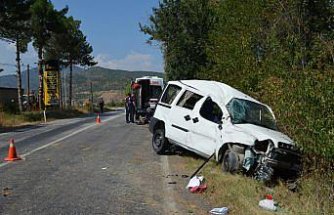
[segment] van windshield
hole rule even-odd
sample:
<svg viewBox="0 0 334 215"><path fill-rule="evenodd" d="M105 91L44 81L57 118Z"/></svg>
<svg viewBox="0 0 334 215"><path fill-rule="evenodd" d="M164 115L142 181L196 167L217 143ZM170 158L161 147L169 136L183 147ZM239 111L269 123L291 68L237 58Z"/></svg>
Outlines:
<svg viewBox="0 0 334 215"><path fill-rule="evenodd" d="M226 107L230 114L231 118L233 124L252 124L268 128L273 130L277 130L276 122L270 110L265 106L251 101L240 99L234 98L228 103Z"/></svg>

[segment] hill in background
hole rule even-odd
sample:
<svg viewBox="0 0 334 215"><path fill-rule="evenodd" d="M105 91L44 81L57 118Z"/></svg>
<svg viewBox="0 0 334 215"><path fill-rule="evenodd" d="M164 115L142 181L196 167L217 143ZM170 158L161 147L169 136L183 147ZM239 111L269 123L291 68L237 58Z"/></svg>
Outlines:
<svg viewBox="0 0 334 215"><path fill-rule="evenodd" d="M108 69L100 67L93 67L89 69L79 72L74 73L73 78L73 96L75 104L81 105L88 101L91 97L90 88L90 84L92 83L93 92L94 96L94 104L96 102L97 97L103 97L106 104L110 103L117 104L122 104L125 94L125 89L128 84L133 80L139 77L148 76L154 76L163 77L163 73L144 71L137 71L115 70ZM64 92L65 97L64 100L66 101L67 99L65 90ZM64 78L68 80L68 75ZM68 89L68 86L62 89ZM68 81L65 82L68 83Z"/></svg>
<svg viewBox="0 0 334 215"><path fill-rule="evenodd" d="M135 71L119 70L109 69L96 66L98 67L92 67L86 70L80 67L73 67L73 91L79 92L86 89L92 81L94 91L124 90L125 86L132 80L138 77L147 76L154 76L163 77L164 73L145 71ZM17 88L16 75L10 75L0 76L0 87L8 87ZM38 88L38 77L37 68L30 69L30 88L36 91ZM68 88L69 82L69 68L66 68L61 71L62 79L63 90L65 93L68 89L63 88ZM22 85L26 92L27 84L27 72L26 70L22 72Z"/></svg>
<svg viewBox="0 0 334 215"><path fill-rule="evenodd" d="M10 74L12 75L8 75L0 76L0 87L17 88L17 83L16 74ZM38 88L38 72L37 68L31 68L30 71L30 89L36 91ZM27 70L23 70L22 73L22 87L25 91L26 93L27 87ZM83 69L79 67L74 66L73 68L73 72L75 73L83 71ZM61 70L62 76L64 76L64 74L69 74L69 68L65 68Z"/></svg>
<svg viewBox="0 0 334 215"><path fill-rule="evenodd" d="M121 104L123 101L125 93L124 91L126 86L133 80L139 77L148 76L154 76L163 77L164 73L145 71L133 71L109 69L97 66L86 69L74 66L73 69L73 104L80 107L91 98L91 83L92 85L94 104L96 103L98 97L103 97L105 103ZM61 69L62 87L62 99L67 105L69 97L69 68ZM5 87L16 88L17 84L16 75L10 75L0 76L0 87ZM38 73L37 68L30 69L30 89L37 93L38 87ZM27 72L26 70L22 72L22 86L25 92L27 92Z"/></svg>
<svg viewBox="0 0 334 215"><path fill-rule="evenodd" d="M121 90L124 90L125 86L129 83L136 78L144 76L154 76L163 77L163 73L156 72L142 71L138 71L116 70L108 69L101 67L96 66L84 71L75 73L73 77L73 81L75 89L79 89L84 86L90 84L91 81L95 92L96 91Z"/></svg>

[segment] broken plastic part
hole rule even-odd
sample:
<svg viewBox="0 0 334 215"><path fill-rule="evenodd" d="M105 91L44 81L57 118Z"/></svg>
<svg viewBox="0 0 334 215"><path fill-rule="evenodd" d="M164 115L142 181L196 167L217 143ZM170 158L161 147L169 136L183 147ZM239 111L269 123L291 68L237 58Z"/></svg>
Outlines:
<svg viewBox="0 0 334 215"><path fill-rule="evenodd" d="M197 187L201 185L201 184L204 179L204 177L202 176L193 176L195 177L191 178L187 186L185 187L188 189L193 187Z"/></svg>
<svg viewBox="0 0 334 215"><path fill-rule="evenodd" d="M228 212L229 211L227 207L222 207L220 208L213 208L210 212L210 214L221 215L226 215Z"/></svg>
<svg viewBox="0 0 334 215"><path fill-rule="evenodd" d="M265 163L260 163L257 168L257 170L254 175L254 178L260 181L270 181L272 177L272 176L274 173L274 169L269 166Z"/></svg>
<svg viewBox="0 0 334 215"><path fill-rule="evenodd" d="M255 157L252 151L248 148L245 151L245 156L243 164L243 168L247 170L248 171L250 170L251 166L255 165L254 164Z"/></svg>
<svg viewBox="0 0 334 215"><path fill-rule="evenodd" d="M274 201L271 199L262 199L264 200L259 201L259 206L264 209L268 210L275 211L277 210L277 206L276 208Z"/></svg>
<svg viewBox="0 0 334 215"><path fill-rule="evenodd" d="M207 185L205 184L201 184L201 185L194 187L190 188L190 192L195 193L200 193L204 192L207 188Z"/></svg>

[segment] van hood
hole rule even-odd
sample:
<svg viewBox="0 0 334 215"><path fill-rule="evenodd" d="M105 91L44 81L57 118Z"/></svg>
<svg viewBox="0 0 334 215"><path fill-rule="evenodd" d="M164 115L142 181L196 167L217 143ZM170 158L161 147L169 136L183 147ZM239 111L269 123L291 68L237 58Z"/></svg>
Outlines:
<svg viewBox="0 0 334 215"><path fill-rule="evenodd" d="M263 127L251 124L234 124L233 127L236 131L252 136L253 138L258 140L261 141L269 139L273 141L276 147L278 147L278 142L282 142L287 144L294 145L293 140L291 139L286 135L278 131L273 130Z"/></svg>

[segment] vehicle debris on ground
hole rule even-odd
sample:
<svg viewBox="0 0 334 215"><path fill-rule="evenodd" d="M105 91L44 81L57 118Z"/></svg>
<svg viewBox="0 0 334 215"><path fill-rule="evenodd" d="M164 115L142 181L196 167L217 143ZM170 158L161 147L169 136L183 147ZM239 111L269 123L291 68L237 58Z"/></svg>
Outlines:
<svg viewBox="0 0 334 215"><path fill-rule="evenodd" d="M272 211L276 211L277 209L276 203L274 201L272 195L268 194L265 199L259 201L259 206L264 209Z"/></svg>
<svg viewBox="0 0 334 215"><path fill-rule="evenodd" d="M208 212L211 214L218 215L224 215L228 214L229 210L227 207L223 207L219 208L214 208Z"/></svg>
<svg viewBox="0 0 334 215"><path fill-rule="evenodd" d="M195 193L200 193L206 190L207 188L207 184L204 183L204 177L202 176L193 176L195 177L191 178L186 187L190 192Z"/></svg>

